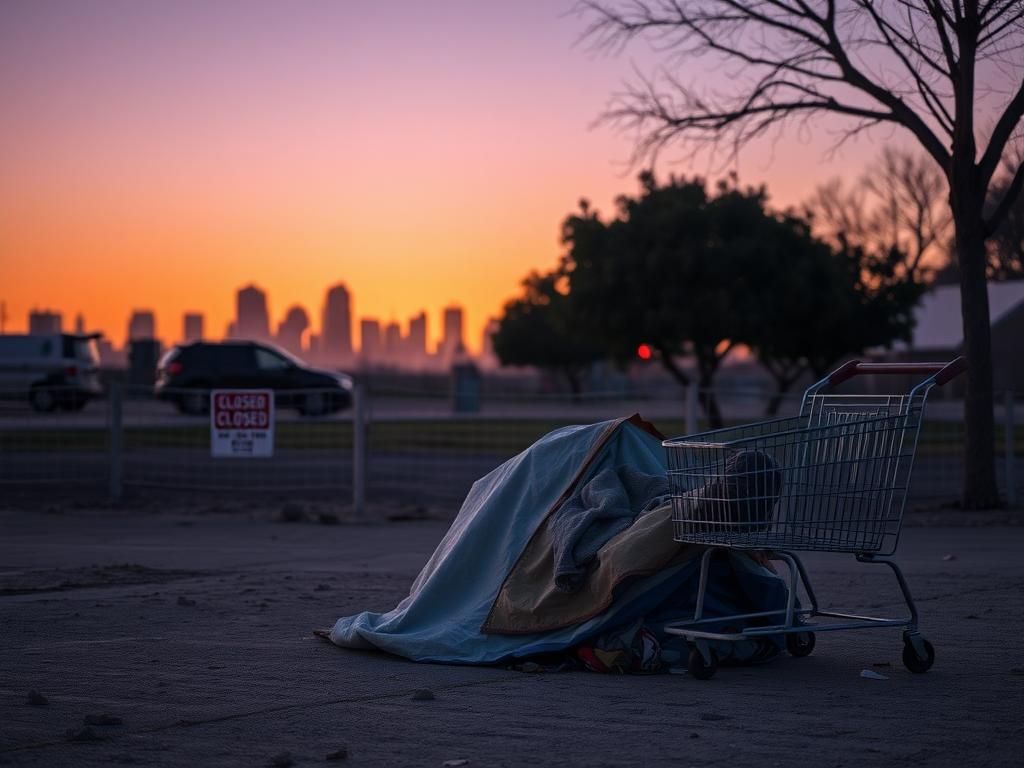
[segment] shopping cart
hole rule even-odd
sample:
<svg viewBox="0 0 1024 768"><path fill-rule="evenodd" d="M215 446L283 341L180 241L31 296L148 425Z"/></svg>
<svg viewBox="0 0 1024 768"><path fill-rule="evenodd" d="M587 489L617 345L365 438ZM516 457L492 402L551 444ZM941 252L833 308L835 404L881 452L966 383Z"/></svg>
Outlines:
<svg viewBox="0 0 1024 768"><path fill-rule="evenodd" d="M912 672L925 672L934 664L934 647L918 632L918 614L905 579L896 562L886 558L896 551L925 402L931 387L946 383L966 369L966 361L961 357L947 363L869 363L850 361L805 391L799 416L749 424L666 440L675 541L709 546L702 555L696 607L692 620L670 624L666 629L690 642L688 671L699 680L713 677L719 665L715 645L784 634L788 651L798 658L812 653L816 632L875 627L903 628L903 663ZM820 610L806 571L795 550L854 553L858 562L884 564L893 570L909 611L906 618L884 618ZM704 616L710 559L729 550L762 550L765 556L788 566L786 608L725 616ZM832 388L859 374L931 374L904 395L832 394ZM797 593L802 583L808 605L798 604Z"/></svg>

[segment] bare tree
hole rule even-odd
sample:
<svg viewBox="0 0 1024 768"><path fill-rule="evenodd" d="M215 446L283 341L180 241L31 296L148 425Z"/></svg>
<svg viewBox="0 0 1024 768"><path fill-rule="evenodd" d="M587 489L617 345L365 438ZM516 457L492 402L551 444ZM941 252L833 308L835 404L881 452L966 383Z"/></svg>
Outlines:
<svg viewBox="0 0 1024 768"><path fill-rule="evenodd" d="M856 183L847 188L838 177L820 185L805 206L814 221L816 232L837 247L859 247L869 251L899 253L903 259L896 267L896 279L925 282L948 261L948 236L952 223L949 211L946 179L929 157L903 150L887 147Z"/></svg>
<svg viewBox="0 0 1024 768"><path fill-rule="evenodd" d="M987 210L986 195L1024 112L1024 86L1020 56L1024 34L1024 3L1017 0L649 0L583 0L580 11L590 19L586 34L599 45L621 47L637 36L649 37L678 60L700 59L733 66L728 93L719 93L685 84L677 72L639 81L613 102L606 117L638 131L638 154L655 154L667 145L679 143L696 151L706 146L731 152L791 120L813 121L827 114L847 119L843 140L879 125L898 126L912 135L947 179L959 265L965 352L969 361L966 404L965 474L962 503L971 509L999 505L995 474L991 345L986 277L986 240L994 233L1024 185L1024 170L1017 170L998 204ZM977 112L995 116L987 127Z"/></svg>

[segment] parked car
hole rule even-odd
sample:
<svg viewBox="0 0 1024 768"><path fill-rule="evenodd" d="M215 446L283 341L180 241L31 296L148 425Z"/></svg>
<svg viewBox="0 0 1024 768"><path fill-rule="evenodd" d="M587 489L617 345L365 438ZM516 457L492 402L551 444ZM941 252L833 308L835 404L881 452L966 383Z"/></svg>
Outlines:
<svg viewBox="0 0 1024 768"><path fill-rule="evenodd" d="M27 399L35 411L47 412L60 408L67 410L80 410L92 398L102 394L99 371L98 335L54 334L31 334L27 335L0 335L0 397L7 399Z"/></svg>
<svg viewBox="0 0 1024 768"><path fill-rule="evenodd" d="M182 413L201 414L209 411L209 391L213 389L237 388L274 390L276 407L293 408L306 415L321 415L350 407L352 399L352 378L344 374L314 369L287 352L268 344L245 341L221 342L196 342L171 348L158 362L154 390L157 397L174 403Z"/></svg>

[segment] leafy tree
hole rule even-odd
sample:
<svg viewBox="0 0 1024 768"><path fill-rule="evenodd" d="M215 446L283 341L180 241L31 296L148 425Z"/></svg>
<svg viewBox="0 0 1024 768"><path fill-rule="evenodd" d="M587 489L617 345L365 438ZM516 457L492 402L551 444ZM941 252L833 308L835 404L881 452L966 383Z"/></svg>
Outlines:
<svg viewBox="0 0 1024 768"><path fill-rule="evenodd" d="M896 126L913 137L945 177L948 187L960 281L965 352L970 364L967 375L964 507L987 508L999 504L995 475L991 340L986 278L988 260L986 241L998 230L1024 186L1024 164L1016 168L995 206L985 206L998 170L1024 113L1024 67L1019 56L1024 43L1024 5L1018 0L774 0L583 0L580 7L592 20L587 33L600 44L618 48L639 36L651 37L674 65L702 58L713 65L731 67L730 89L714 91L687 84L676 72L632 86L609 110L606 117L638 132L637 156L653 155L669 144L683 144L694 150L727 146L731 152L791 121L809 123L825 115L837 116L848 126L842 141L877 125ZM992 110L991 121L977 112Z"/></svg>
<svg viewBox="0 0 1024 768"><path fill-rule="evenodd" d="M569 307L569 298L559 289L560 277L557 273L540 274L533 271L522 283L524 295L506 303L497 330L493 336L494 351L503 365L533 366L562 375L575 397L582 392L582 376L589 364L606 357L604 349L583 327L573 321Z"/></svg>
<svg viewBox="0 0 1024 768"><path fill-rule="evenodd" d="M620 196L616 218L606 224L584 203L579 214L568 217L563 226L563 240L568 248L561 267L568 280L573 312L606 343L610 355L619 362L631 361L640 343L649 345L659 362L684 387L693 383L678 359L691 353L696 363L701 402L712 425L721 424L721 414L712 390L715 373L741 333L745 270L740 262L749 252L732 246L744 230L742 206L755 209L762 193L722 189L719 199L708 198L703 181L672 178L662 187L651 173L640 174L641 193L636 198ZM730 195L735 196L727 206L723 200Z"/></svg>
<svg viewBox="0 0 1024 768"><path fill-rule="evenodd" d="M846 247L834 253L827 245L811 238L805 221L787 222L792 229L778 238L774 246L786 249L777 254L776 262L781 268L764 277L763 288L767 298L759 308L760 321L748 341L762 364L774 377L778 388L768 407L769 414L775 413L783 395L806 370L817 379L823 378L843 357L860 354L869 349L891 346L895 340L910 341L913 325L913 311L925 288L922 283L904 278L905 256L894 248L878 256L859 247Z"/></svg>

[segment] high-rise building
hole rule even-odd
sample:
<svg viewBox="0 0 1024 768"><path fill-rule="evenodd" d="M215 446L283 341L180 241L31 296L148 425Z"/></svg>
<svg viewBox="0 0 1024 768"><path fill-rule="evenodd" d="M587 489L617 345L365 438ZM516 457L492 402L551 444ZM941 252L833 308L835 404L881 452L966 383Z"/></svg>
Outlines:
<svg viewBox="0 0 1024 768"><path fill-rule="evenodd" d="M155 314L150 310L136 310L131 314L128 326L128 341L145 340L152 340L156 338L155 321Z"/></svg>
<svg viewBox="0 0 1024 768"><path fill-rule="evenodd" d="M279 324L276 339L278 345L297 355L304 354L303 337L309 326L309 320L307 312L301 306L295 305L289 309L284 320Z"/></svg>
<svg viewBox="0 0 1024 768"><path fill-rule="evenodd" d="M403 340L400 327L397 322L392 321L385 326L383 334L384 338L384 357L387 362L391 364L398 364L402 362L403 352Z"/></svg>
<svg viewBox="0 0 1024 768"><path fill-rule="evenodd" d="M421 366L426 360L427 317L426 313L421 311L418 315L410 318L406 343L408 361L410 366Z"/></svg>
<svg viewBox="0 0 1024 768"><path fill-rule="evenodd" d="M321 359L328 363L344 363L350 361L353 355L351 305L349 290L344 284L340 283L331 287L327 292L323 309L320 339L320 348Z"/></svg>
<svg viewBox="0 0 1024 768"><path fill-rule="evenodd" d="M382 360L382 342L380 325L376 319L364 318L360 324L360 356L364 365L376 364Z"/></svg>
<svg viewBox="0 0 1024 768"><path fill-rule="evenodd" d="M495 318L489 318L484 329L481 346L480 360L479 362L481 367L491 369L498 367L500 363L494 350L493 338L500 326L500 321Z"/></svg>
<svg viewBox="0 0 1024 768"><path fill-rule="evenodd" d="M234 334L235 338L265 341L270 339L270 325L266 293L254 285L250 285L238 290L236 300L236 318L234 326Z"/></svg>
<svg viewBox="0 0 1024 768"><path fill-rule="evenodd" d="M200 313L185 313L183 316L183 332L182 339L184 343L190 343L203 340L204 336L204 316Z"/></svg>
<svg viewBox="0 0 1024 768"><path fill-rule="evenodd" d="M29 312L28 323L29 334L58 334L62 332L62 317L61 313L50 310L33 310Z"/></svg>
<svg viewBox="0 0 1024 768"><path fill-rule="evenodd" d="M456 358L464 356L466 351L463 336L463 309L455 304L445 308L443 312L443 336L438 351L443 363L450 363Z"/></svg>
<svg viewBox="0 0 1024 768"><path fill-rule="evenodd" d="M85 320L83 314L80 312L76 314L75 321L75 333L80 336L85 334Z"/></svg>

